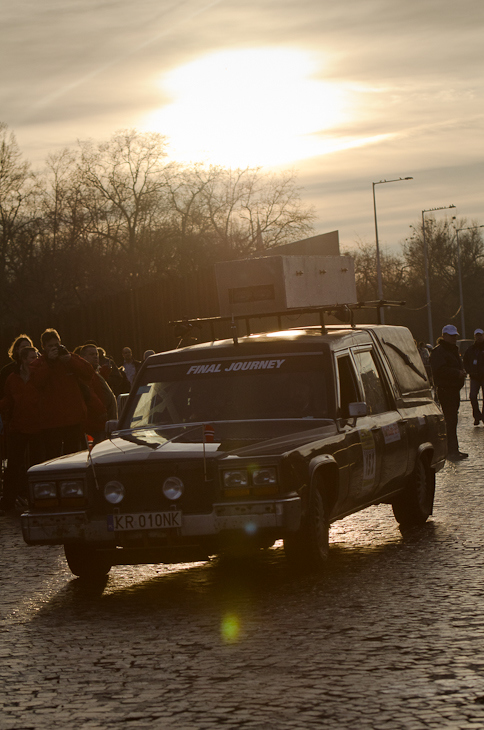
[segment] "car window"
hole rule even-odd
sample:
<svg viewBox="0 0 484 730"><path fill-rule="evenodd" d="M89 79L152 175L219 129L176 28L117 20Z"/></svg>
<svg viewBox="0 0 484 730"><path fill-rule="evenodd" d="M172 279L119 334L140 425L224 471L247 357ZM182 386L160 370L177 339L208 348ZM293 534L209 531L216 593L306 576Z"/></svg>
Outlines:
<svg viewBox="0 0 484 730"><path fill-rule="evenodd" d="M147 368L145 372L145 382L139 385L134 401L123 425L128 428L159 424L174 424L234 420L283 419L328 419L327 389L323 369L323 359L319 354L306 356L279 355L262 358L246 358L218 361L205 361L199 364L187 363Z"/></svg>
<svg viewBox="0 0 484 730"><path fill-rule="evenodd" d="M348 417L349 413L349 403L356 402L360 400L357 384L357 379L352 360L348 354L346 355L338 356L337 360L339 397L340 416L344 418Z"/></svg>
<svg viewBox="0 0 484 730"><path fill-rule="evenodd" d="M368 410L368 413L375 414L384 412L389 409L387 397L384 386L383 381L374 358L374 354L370 349L363 351L353 351L353 354L363 387Z"/></svg>

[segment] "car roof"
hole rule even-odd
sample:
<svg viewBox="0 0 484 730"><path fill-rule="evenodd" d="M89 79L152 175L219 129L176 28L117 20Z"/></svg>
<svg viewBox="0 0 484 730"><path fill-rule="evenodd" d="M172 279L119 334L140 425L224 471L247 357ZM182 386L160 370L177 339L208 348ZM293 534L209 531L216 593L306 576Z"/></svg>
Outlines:
<svg viewBox="0 0 484 730"><path fill-rule="evenodd" d="M348 325L327 325L324 330L318 326L312 326L260 333L256 333L238 338L237 343L231 338L200 343L150 356L149 361L150 366L169 361L178 361L182 359L210 358L218 357L224 352L236 353L240 356L256 354L258 352L267 354L280 352L282 347L287 351L300 351L303 345L304 351L313 352L320 352L347 347L358 342L371 342L370 330L376 330L377 336L390 335L391 330L407 330L402 327L379 325L365 325L352 326Z"/></svg>

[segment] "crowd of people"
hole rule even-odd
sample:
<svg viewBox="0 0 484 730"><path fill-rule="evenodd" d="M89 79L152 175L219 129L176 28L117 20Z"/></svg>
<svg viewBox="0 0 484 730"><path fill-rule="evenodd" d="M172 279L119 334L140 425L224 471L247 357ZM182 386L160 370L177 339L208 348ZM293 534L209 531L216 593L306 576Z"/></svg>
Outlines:
<svg viewBox="0 0 484 730"><path fill-rule="evenodd" d="M19 335L12 344L8 353L10 361L0 372L1 464L6 467L3 472L3 491L0 503L0 510L8 511L25 502L27 497L27 469L34 464L81 450L106 438L106 421L117 418L117 396L130 391L141 362L134 359L132 351L128 346L122 350L123 362L118 368L113 358L93 341L88 341L71 352L62 344L60 334L54 329L45 329L40 338L40 351L34 346L31 338L24 334ZM145 352L143 359L152 354L151 350Z"/></svg>

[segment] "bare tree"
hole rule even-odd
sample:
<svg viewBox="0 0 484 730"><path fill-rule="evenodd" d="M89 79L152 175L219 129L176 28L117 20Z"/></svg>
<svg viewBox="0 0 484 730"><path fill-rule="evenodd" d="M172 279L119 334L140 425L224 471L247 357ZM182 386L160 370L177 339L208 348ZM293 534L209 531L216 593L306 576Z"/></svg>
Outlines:
<svg viewBox="0 0 484 730"><path fill-rule="evenodd" d="M36 198L37 190L35 177L31 171L29 163L22 160L22 156L14 134L8 130L8 126L0 121L0 289L3 314L12 310L13 304L11 299L12 269L15 265L20 239L26 239L31 243L36 234L34 223L37 217L36 204Z"/></svg>
<svg viewBox="0 0 484 730"><path fill-rule="evenodd" d="M78 171L83 185L85 205L90 215L90 230L92 235L100 237L119 254L124 254L130 273L139 274L141 270L140 262L142 242L147 240L149 229L160 226L166 211L166 190L172 164L167 162L166 141L162 135L151 133L142 134L134 130L123 130L118 132L107 142L95 145L92 141L81 141Z"/></svg>
<svg viewBox="0 0 484 730"><path fill-rule="evenodd" d="M170 188L173 237L178 237L178 247L187 266L195 268L200 265L201 255L205 264L218 260L236 258L263 252L267 248L305 236L312 232L313 210L302 204L295 176L287 172L280 175L265 174L259 169L246 168L233 170L215 166L206 167L198 165L178 170Z"/></svg>
<svg viewBox="0 0 484 730"><path fill-rule="evenodd" d="M457 222L447 219L437 219L430 216L425 221L425 239L427 250L428 271L434 328L438 331L445 322L454 320L458 323L457 316L460 308L458 274L456 228L464 228L468 226L464 217ZM461 271L465 294L469 307L466 306L466 313L469 319L480 316L484 302L484 243L479 229L475 228L459 236L461 267ZM413 233L403 244L403 255L407 269L407 285L411 299L419 306L426 304L424 245L421 221L418 225L412 226Z"/></svg>
<svg viewBox="0 0 484 730"><path fill-rule="evenodd" d="M374 244L358 241L356 250L345 252L353 257L355 264L355 272L357 287L358 301L372 301L378 299L377 269L376 262L376 249ZM407 291L407 276L406 263L402 256L381 251L380 256L384 294L384 300L401 300L406 298Z"/></svg>

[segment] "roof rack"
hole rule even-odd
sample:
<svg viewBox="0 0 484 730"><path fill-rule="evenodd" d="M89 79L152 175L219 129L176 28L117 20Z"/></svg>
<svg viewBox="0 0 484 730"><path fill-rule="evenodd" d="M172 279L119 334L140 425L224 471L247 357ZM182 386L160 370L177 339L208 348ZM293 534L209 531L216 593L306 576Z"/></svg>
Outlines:
<svg viewBox="0 0 484 730"><path fill-rule="evenodd" d="M278 312L266 312L258 314L243 315L219 316L204 318L186 318L169 322L175 329L175 336L180 337L177 348L193 328L199 328L209 323L212 340L216 340L214 324L222 322L230 322L234 344L238 344L238 337L236 321L245 321L247 337L251 334L250 320L268 317L278 317L278 327L282 328L281 317L290 315L318 314L322 331L326 333L326 328L323 315L330 315L335 317L345 324L355 327L354 320L354 310L373 309L377 310L378 324L381 324L381 308L386 307L404 306L406 301L377 300L368 302L359 302L355 304L338 304L321 307L293 308Z"/></svg>

